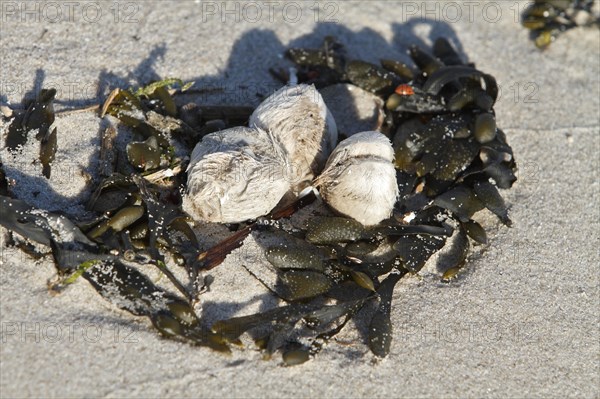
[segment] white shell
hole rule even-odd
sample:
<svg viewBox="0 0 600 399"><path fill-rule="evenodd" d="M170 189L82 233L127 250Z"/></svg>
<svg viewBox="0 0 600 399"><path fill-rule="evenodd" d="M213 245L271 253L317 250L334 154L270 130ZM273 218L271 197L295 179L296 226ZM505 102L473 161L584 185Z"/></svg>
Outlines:
<svg viewBox="0 0 600 399"><path fill-rule="evenodd" d="M377 131L369 131L356 134L342 141L335 149L329 158L324 171L314 182L325 202L340 214L350 217L365 225L374 225L391 216L398 194L398 189L394 164L394 152L389 139Z"/></svg>
<svg viewBox="0 0 600 399"><path fill-rule="evenodd" d="M274 135L283 146L289 155L289 162L296 178L293 184L294 191L298 192L306 186L305 182L310 182L323 168L328 156L335 146L337 139L337 128L333 117L327 108L320 94L313 85L300 84L295 86L285 86L277 91L262 102L250 117L249 122L250 127L256 127L268 131Z"/></svg>
<svg viewBox="0 0 600 399"><path fill-rule="evenodd" d="M209 222L228 223L236 223L268 214L291 188L286 154L282 146L266 131L259 129L237 127L207 135L193 150L190 163L187 170L188 174L187 190L183 200L183 209L195 219Z"/></svg>

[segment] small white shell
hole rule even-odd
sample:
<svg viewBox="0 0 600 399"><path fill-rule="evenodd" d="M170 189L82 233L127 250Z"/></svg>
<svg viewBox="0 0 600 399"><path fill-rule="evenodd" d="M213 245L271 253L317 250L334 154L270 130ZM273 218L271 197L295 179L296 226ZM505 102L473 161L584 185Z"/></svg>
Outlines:
<svg viewBox="0 0 600 399"><path fill-rule="evenodd" d="M250 127L257 127L270 132L282 144L289 156L289 162L297 177L293 187L294 191L298 192L306 186L305 182L310 182L323 168L328 156L335 146L337 139L337 128L333 117L327 108L320 94L313 85L300 84L295 86L285 86L277 91L262 102L250 117L249 122Z"/></svg>
<svg viewBox="0 0 600 399"><path fill-rule="evenodd" d="M324 171L314 182L325 202L340 214L351 217L365 225L374 225L391 216L398 194L398 189L394 164L394 153L390 141L381 133L374 131L369 131L356 134L342 141L335 149L329 158Z"/></svg>
<svg viewBox="0 0 600 399"><path fill-rule="evenodd" d="M188 174L187 190L183 200L183 209L195 219L209 222L228 223L236 223L268 214L291 188L286 154L283 149L268 132L258 129L236 127L207 135L193 150L190 163L187 170Z"/></svg>

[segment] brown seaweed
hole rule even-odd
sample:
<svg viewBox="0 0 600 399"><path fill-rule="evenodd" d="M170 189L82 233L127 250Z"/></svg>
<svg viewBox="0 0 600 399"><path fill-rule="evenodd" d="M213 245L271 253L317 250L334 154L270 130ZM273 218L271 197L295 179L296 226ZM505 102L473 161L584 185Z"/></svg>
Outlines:
<svg viewBox="0 0 600 399"><path fill-rule="evenodd" d="M390 350L393 334L392 323L390 319L391 305L392 296L394 288L397 283L404 275L397 273L392 273L383 281L377 292L380 298L379 306L374 314L369 327L369 338L368 336L369 347L374 354L379 357L384 357L388 355Z"/></svg>
<svg viewBox="0 0 600 399"><path fill-rule="evenodd" d="M41 244L52 247L58 270L64 273L74 272L86 279L106 299L120 308L128 311L137 316L147 316L157 328L165 335L197 345L207 346L220 351L229 351L227 345L215 334L201 325L189 303L155 286L150 279L133 267L126 265L117 257L106 252L99 246L90 241L73 223L63 216L41 211L31 207L22 201L0 196L0 212L3 216L0 222L3 226Z"/></svg>
<svg viewBox="0 0 600 399"><path fill-rule="evenodd" d="M55 115L52 102L53 103L56 93L56 89L42 89L37 97L32 100L24 101L25 111L16 113L14 118L8 129L8 133L6 139L6 145L9 150L14 153L21 151L29 137L29 132L37 130L36 138L40 143L40 149L39 156L43 168L42 173L46 178L50 178L51 169L50 165L54 159L57 148L57 132L56 128L50 129L55 119Z"/></svg>
<svg viewBox="0 0 600 399"><path fill-rule="evenodd" d="M212 248L200 253L199 243L181 208L178 172L185 170L185 161L174 157L174 143L193 144L206 134L235 124L245 124L252 109L246 107L176 106L173 87L189 88L177 79L167 79L136 89L114 90L103 105L101 115L113 115L134 134L126 149L114 148L115 130L105 132L102 148L102 180L97 182L87 208L96 214L89 220L73 223L63 216L35 211L23 202L1 197L2 225L29 239L51 247L61 279L56 288L61 289L80 278L88 280L100 294L115 305L139 316L146 316L164 337L229 352L229 344L239 344L242 333L261 330L260 346L268 357L280 349L285 365L301 364L315 355L363 308L372 315L367 344L377 358L389 355L392 339L391 301L395 285L407 273L418 273L436 252L443 250L436 266L444 281L454 277L466 262L471 242L488 243L484 228L472 219L474 214L486 207L509 226L508 209L497 188L509 188L516 179L516 161L503 131L497 127L493 108L499 91L495 78L464 61L447 39L437 39L431 51L413 46L409 52L415 66L396 60L382 60L382 67L364 61L348 58L342 45L330 36L319 49L290 49L286 55L298 68L298 81L324 87L334 84L353 84L376 94L386 106L382 129L393 139L400 196L393 217L369 229L351 219L334 216L315 216L305 225L274 233L293 244L283 246L264 245L266 262L242 262L242 266L287 304L258 314L219 321L208 329L196 315L192 306L203 288L202 271L215 267L251 233L264 236L287 224L273 221L288 217L317 198L312 192L290 204L284 203L268 216L234 228L238 231ZM50 131L52 91L45 91L37 102L47 108L32 108L16 117L7 140L15 148L27 142L27 117L40 131L40 158L47 172L57 146L56 130ZM169 289L157 287L142 271L150 263L169 279ZM189 285L179 281L164 260L169 253L174 263L188 272ZM72 239L61 241L56 225L69 229ZM120 151L128 157L129 165L114 162ZM376 298L380 301L374 309L363 305Z"/></svg>
<svg viewBox="0 0 600 399"><path fill-rule="evenodd" d="M536 0L523 11L521 18L521 22L524 27L530 30L530 37L538 48L542 50L545 49L563 33L579 26L600 26L600 17L593 14L594 0Z"/></svg>
<svg viewBox="0 0 600 399"><path fill-rule="evenodd" d="M1 161L0 164L0 195L3 196L8 196L9 194L9 186L5 171L4 170L4 166Z"/></svg>

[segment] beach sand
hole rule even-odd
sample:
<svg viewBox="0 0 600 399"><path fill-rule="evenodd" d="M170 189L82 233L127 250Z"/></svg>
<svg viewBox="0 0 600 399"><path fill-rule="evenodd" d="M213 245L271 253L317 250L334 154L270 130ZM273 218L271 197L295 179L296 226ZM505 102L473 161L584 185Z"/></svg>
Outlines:
<svg viewBox="0 0 600 399"><path fill-rule="evenodd" d="M57 297L49 293L45 282L56 275L50 255L36 261L17 249L0 242L0 397L459 397L600 397L599 159L600 155L600 38L598 29L574 29L564 34L543 53L535 48L517 17L527 2L316 2L289 2L280 4L194 1L38 2L2 2L0 100L9 106L43 87L58 89L56 110L99 104L112 88L143 85L158 78L173 77L196 82L195 88L221 89L201 95L201 103L254 105L280 85L268 73L269 66L289 66L281 55L290 46L318 47L326 34L336 35L353 57L375 62L382 58L409 60L405 50L413 43L429 46L438 36L446 36L459 46L461 54L498 79L502 92L495 109L499 126L505 131L520 168L516 185L502 193L510 207L513 228L505 227L486 211L476 216L487 227L490 246L473 252L466 270L452 283L442 285L431 267L402 280L395 289L391 317L395 332L390 356L378 361L365 345L364 326L351 324L314 359L298 367L281 367L279 355L267 362L250 345L228 356L160 338L147 320L116 309L82 279ZM4 150L6 123L0 131L0 154L9 176L15 180L14 195L44 209L82 212L81 201L87 198L86 183L97 168L100 132L105 125L92 111L57 116L59 148L50 181L42 177L33 147L15 160ZM240 265L251 253L250 240L210 274L216 278L210 292L203 296L202 312L208 320L251 313L275 304L271 295Z"/></svg>

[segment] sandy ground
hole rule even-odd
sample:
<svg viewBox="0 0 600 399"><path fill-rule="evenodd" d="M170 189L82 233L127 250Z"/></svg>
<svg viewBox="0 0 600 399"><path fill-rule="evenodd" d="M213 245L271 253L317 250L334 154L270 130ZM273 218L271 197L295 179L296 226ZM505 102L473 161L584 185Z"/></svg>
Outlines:
<svg viewBox="0 0 600 399"><path fill-rule="evenodd" d="M575 29L565 34L545 52L536 50L515 15L526 2L316 2L271 3L171 2L2 2L0 96L3 103L18 103L22 97L43 87L58 88L58 109L98 103L111 88L147 83L157 78L171 76L198 82L196 87L222 88L222 92L203 96L202 102L255 105L278 85L267 72L270 66L282 64L281 54L289 46L318 46L325 35L334 33L355 57L375 61L382 57L407 59L406 50L411 43L429 44L440 35L448 36L482 70L495 75L503 91L496 108L498 123L505 130L519 162L519 182L505 194L515 226L507 229L487 214L479 215L490 236L490 248L471 257L468 271L451 284L441 284L427 268L421 275L403 279L395 293L392 312L394 340L390 357L377 362L367 349L360 331L350 326L314 360L294 368L281 367L278 360L263 361L253 348L237 350L229 357L159 338L147 322L115 309L82 280L58 297L49 295L45 283L56 273L49 257L36 261L2 243L0 257L0 396L5 397L283 397L600 397L600 303L599 274L600 41L598 30ZM92 173L97 162L100 121L92 112L57 117L60 146L53 178L47 182L27 157L8 159L4 151L1 159L17 182L16 194L41 207L77 211L76 203L85 196L86 173ZM215 285L204 301L204 312L214 318L256 311L270 301L259 284L239 264L248 253L239 250L215 271Z"/></svg>

